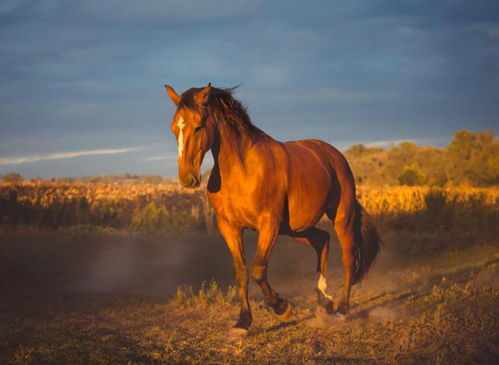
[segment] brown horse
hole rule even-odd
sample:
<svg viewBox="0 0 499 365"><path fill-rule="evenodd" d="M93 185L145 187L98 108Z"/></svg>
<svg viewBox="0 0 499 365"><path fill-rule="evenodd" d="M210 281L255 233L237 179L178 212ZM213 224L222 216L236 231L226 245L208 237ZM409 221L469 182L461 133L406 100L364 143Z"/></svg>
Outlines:
<svg viewBox="0 0 499 365"><path fill-rule="evenodd" d="M164 86L177 109L170 128L177 138L179 178L184 187L195 188L200 186L200 167L205 153L211 149L215 161L207 186L207 196L217 215L218 228L227 243L232 256L241 307L239 319L231 331L232 335L245 336L252 321L252 316L248 296L248 272L245 260L242 239L242 229L249 228L258 231L257 249L251 272L253 278L261 288L266 302L281 321L288 321L291 316L291 305L274 291L267 280L267 267L270 253L277 236L281 234L290 236L313 247L317 253L319 277L317 284L318 301L328 315L345 315L349 308L350 287L361 280L372 265L379 251L380 239L369 218L356 199L354 178L346 159L337 149L320 140L303 140L282 143L274 139L252 124L245 108L232 95L233 89L214 88L211 84L203 88L191 88L179 96L169 85ZM324 212L333 223L341 246L344 277L342 294L337 309L334 308L332 298L327 292L326 270L329 247L329 233L315 227Z"/></svg>

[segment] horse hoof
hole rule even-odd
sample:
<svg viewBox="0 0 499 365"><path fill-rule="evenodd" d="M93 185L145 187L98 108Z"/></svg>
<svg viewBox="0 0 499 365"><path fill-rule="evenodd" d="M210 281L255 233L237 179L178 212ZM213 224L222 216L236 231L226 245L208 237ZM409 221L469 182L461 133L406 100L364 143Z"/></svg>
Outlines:
<svg viewBox="0 0 499 365"><path fill-rule="evenodd" d="M234 341L235 342L240 341L248 336L248 329L234 327L229 330L228 335L230 341Z"/></svg>
<svg viewBox="0 0 499 365"><path fill-rule="evenodd" d="M346 316L337 312L332 313L328 313L328 312L323 306L317 306L315 313L315 318L310 321L310 326L315 327L324 328L332 326L337 325L346 321Z"/></svg>
<svg viewBox="0 0 499 365"><path fill-rule="evenodd" d="M281 314L276 314L277 317L281 322L286 323L292 321L293 317L292 305L288 302L287 301L287 306L285 311Z"/></svg>
<svg viewBox="0 0 499 365"><path fill-rule="evenodd" d="M338 306L337 314L338 313L345 315L348 313L349 309L349 305L346 303L340 303Z"/></svg>
<svg viewBox="0 0 499 365"><path fill-rule="evenodd" d="M333 314L333 316L335 320L345 322L347 320L347 316L346 315L339 312L337 312Z"/></svg>
<svg viewBox="0 0 499 365"><path fill-rule="evenodd" d="M329 321L332 319L333 319L335 312L330 312L325 308L322 306L318 306L316 307L315 316L316 318L325 321Z"/></svg>

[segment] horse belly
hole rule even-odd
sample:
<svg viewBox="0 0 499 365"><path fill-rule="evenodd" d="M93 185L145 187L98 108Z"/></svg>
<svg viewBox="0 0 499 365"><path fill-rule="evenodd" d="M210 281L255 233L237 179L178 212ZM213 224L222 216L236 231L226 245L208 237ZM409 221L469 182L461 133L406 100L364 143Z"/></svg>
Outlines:
<svg viewBox="0 0 499 365"><path fill-rule="evenodd" d="M292 231L303 231L317 224L324 213L327 203L327 194L321 191L314 193L315 195L301 193L293 195L289 197L289 226Z"/></svg>
<svg viewBox="0 0 499 365"><path fill-rule="evenodd" d="M332 186L332 177L331 172L321 160L307 151L304 151L300 154L296 153L291 159L292 164L290 169L288 195L289 223L291 230L296 231L302 231L315 225L323 215L328 203Z"/></svg>

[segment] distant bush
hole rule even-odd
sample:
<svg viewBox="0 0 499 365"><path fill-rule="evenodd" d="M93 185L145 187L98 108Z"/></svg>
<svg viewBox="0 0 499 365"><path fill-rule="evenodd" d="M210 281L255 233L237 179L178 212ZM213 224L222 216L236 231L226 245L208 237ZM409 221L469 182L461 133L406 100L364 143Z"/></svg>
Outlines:
<svg viewBox="0 0 499 365"><path fill-rule="evenodd" d="M2 176L2 181L7 182L19 182L24 180L23 176L21 174L13 172L12 172Z"/></svg>
<svg viewBox="0 0 499 365"><path fill-rule="evenodd" d="M423 171L414 163L411 164L404 167L402 172L398 179L400 185L415 186L420 185L424 185L426 180Z"/></svg>
<svg viewBox="0 0 499 365"><path fill-rule="evenodd" d="M166 207L162 206L157 207L155 202L151 201L148 205L133 216L131 223L131 228L135 230L142 230L150 232L157 231L164 229L170 225L170 215Z"/></svg>

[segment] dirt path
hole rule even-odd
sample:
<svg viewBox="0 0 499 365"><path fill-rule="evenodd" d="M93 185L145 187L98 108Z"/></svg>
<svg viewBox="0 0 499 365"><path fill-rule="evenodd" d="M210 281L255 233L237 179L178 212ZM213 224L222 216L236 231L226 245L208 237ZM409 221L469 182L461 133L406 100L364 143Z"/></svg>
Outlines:
<svg viewBox="0 0 499 365"><path fill-rule="evenodd" d="M24 284L17 287L4 274L0 305L0 363L25 364L223 364L231 363L286 364L425 364L493 364L498 357L499 310L498 301L499 263L498 244L485 243L441 251L426 255L404 256L387 248L367 280L353 290L351 312L345 321L317 317L313 284L316 277L313 252L307 248L284 241L273 253L270 275L273 285L295 304L295 321L282 325L265 306L257 290L251 290L254 319L248 338L236 343L227 340L227 330L234 322L238 309L234 290L224 284L222 290L212 283L200 291L185 289L172 299L165 291L159 292L156 285L169 277L157 278L156 264L170 259L165 255L148 268L146 261L164 251L146 246L125 257L142 260L131 265L142 279L134 283L131 291L122 286L111 290L76 290L71 284L75 278L85 278L88 261L82 258L83 249L95 250L84 240L81 247L72 241L74 252L61 252L61 246L43 256L42 246L36 252L40 261L26 254L34 248L9 253L10 270L18 266L16 281ZM230 262L209 262L210 258L225 257L224 246L190 255L186 253L180 266L184 270L185 263L204 262L204 266L197 269L196 278L209 279L213 273L232 281ZM331 260L331 278L335 295L340 282L339 259L335 248ZM71 263L72 270L56 265L63 257ZM120 254L119 248L115 255L107 253L107 262L115 263ZM166 275L176 272L171 269L158 272ZM135 290L142 282L144 291ZM152 276L154 285L147 286ZM125 279L131 277L125 269ZM47 265L52 256L53 266Z"/></svg>

